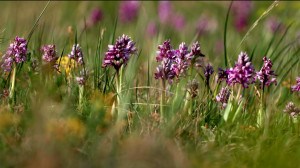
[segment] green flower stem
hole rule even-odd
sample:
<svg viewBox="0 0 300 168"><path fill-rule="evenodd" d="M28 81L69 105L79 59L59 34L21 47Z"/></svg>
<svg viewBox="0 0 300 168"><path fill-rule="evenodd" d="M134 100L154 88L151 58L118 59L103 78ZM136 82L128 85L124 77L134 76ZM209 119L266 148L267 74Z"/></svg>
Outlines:
<svg viewBox="0 0 300 168"><path fill-rule="evenodd" d="M161 114L161 118L164 119L165 117L165 107L164 109L165 103L166 92L165 89L166 89L165 86L165 80L162 80L163 90L161 95L160 110Z"/></svg>
<svg viewBox="0 0 300 168"><path fill-rule="evenodd" d="M242 86L243 85L239 85L239 87L236 99L238 103L238 101L239 99L241 94Z"/></svg>
<svg viewBox="0 0 300 168"><path fill-rule="evenodd" d="M12 104L13 106L14 102L14 96L15 86L15 82L17 67L15 63L14 65L13 72L11 81L11 85L9 95L10 100L11 98Z"/></svg>
<svg viewBox="0 0 300 168"><path fill-rule="evenodd" d="M260 97L261 95L260 99L261 97L260 102L260 108L258 113L257 122L258 127L261 127L264 121L264 114L265 116L264 111L264 103L263 105L264 101L264 93L263 89L261 89L261 93Z"/></svg>
<svg viewBox="0 0 300 168"><path fill-rule="evenodd" d="M78 110L79 108L80 113L82 113L83 107L83 101L84 89L84 85L79 85L79 105Z"/></svg>
<svg viewBox="0 0 300 168"><path fill-rule="evenodd" d="M117 101L116 106L118 110L117 109L117 114L118 116L122 114L120 114L121 112L121 100L122 84L123 69L123 65L119 70L116 71L116 87L117 97ZM119 117L118 118L119 120Z"/></svg>

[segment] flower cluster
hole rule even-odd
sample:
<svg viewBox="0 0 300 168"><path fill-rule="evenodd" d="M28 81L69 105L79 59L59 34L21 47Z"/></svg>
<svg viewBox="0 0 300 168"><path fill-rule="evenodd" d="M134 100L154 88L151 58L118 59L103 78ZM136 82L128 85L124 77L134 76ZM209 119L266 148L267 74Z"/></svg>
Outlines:
<svg viewBox="0 0 300 168"><path fill-rule="evenodd" d="M184 15L180 14L173 10L173 7L170 1L160 1L158 5L158 15L160 22L164 25L171 25L171 27L178 31L182 30L185 26L186 25L186 21Z"/></svg>
<svg viewBox="0 0 300 168"><path fill-rule="evenodd" d="M221 91L220 92L216 97L215 101L220 102L222 105L222 107L226 107L227 105L228 100L230 96L230 90L226 87L222 87Z"/></svg>
<svg viewBox="0 0 300 168"><path fill-rule="evenodd" d="M90 24L95 24L101 20L103 15L102 12L101 8L99 7L95 8L94 8L92 12L91 12L89 16L89 21L92 23Z"/></svg>
<svg viewBox="0 0 300 168"><path fill-rule="evenodd" d="M234 3L233 1L232 10L234 15L233 20L234 18L234 25L236 30L240 32L245 30L245 29L248 25L250 16L253 6L253 2L249 1L235 1Z"/></svg>
<svg viewBox="0 0 300 168"><path fill-rule="evenodd" d="M190 94L191 98L194 98L198 96L198 91L199 83L194 79L193 81L189 82L187 86L188 86L188 93Z"/></svg>
<svg viewBox="0 0 300 168"><path fill-rule="evenodd" d="M201 65L203 61L201 57L202 57L206 56L201 52L200 45L200 43L196 42L195 44L194 42L191 48L191 51L190 56L192 59L192 64L196 64L194 65L199 68L200 67L202 67L202 65Z"/></svg>
<svg viewBox="0 0 300 168"><path fill-rule="evenodd" d="M44 52L42 56L42 58L44 61L52 64L56 62L58 58L57 56L57 52L55 48L55 45L45 45L47 46L43 46L41 50L43 52Z"/></svg>
<svg viewBox="0 0 300 168"><path fill-rule="evenodd" d="M87 68L85 68L81 70L80 73L80 77L76 77L76 81L77 81L79 85L85 85L86 82L89 76L89 72Z"/></svg>
<svg viewBox="0 0 300 168"><path fill-rule="evenodd" d="M171 59L166 59L162 60L160 65L156 68L157 72L156 74L155 72L155 79L162 79L164 81L168 81L170 85L173 81L173 77L174 79L176 75L174 68L175 70L174 66L173 62L175 62Z"/></svg>
<svg viewBox="0 0 300 168"><path fill-rule="evenodd" d="M172 16L171 24L173 28L174 26L175 30L179 31L183 29L185 27L186 21L184 15L177 13L179 14L175 14L173 18Z"/></svg>
<svg viewBox="0 0 300 168"><path fill-rule="evenodd" d="M162 62L160 63L162 64L157 67L157 73L155 73L155 78L157 79L161 79L165 81L169 81L170 85L171 84L174 77L180 78L181 77L185 76L189 68L192 64L193 61L198 60L199 57L203 57L204 56L201 52L200 48L200 44L198 42L194 44L191 51L188 50L188 48L184 42L179 45L179 49L174 50L171 45L170 40L165 40L163 44L158 46L159 51L157 51L157 56L156 58L157 62Z"/></svg>
<svg viewBox="0 0 300 168"><path fill-rule="evenodd" d="M147 26L146 33L149 37L152 37L156 35L158 30L157 31L157 26L155 22L151 21L152 22L149 22Z"/></svg>
<svg viewBox="0 0 300 168"><path fill-rule="evenodd" d="M170 41L171 40L167 40L163 42L163 45L159 45L158 47L159 51L157 51L157 56L156 58L157 62L161 62L164 59L169 59L173 60L175 57L175 52L172 48Z"/></svg>
<svg viewBox="0 0 300 168"><path fill-rule="evenodd" d="M235 67L236 68L229 68L231 69L227 70L228 76L228 83L229 85L233 85L236 83L237 83L241 84L244 88L248 88L248 85L254 83L254 71L255 71L253 66L249 60L248 54L241 52L238 59L238 62L236 62Z"/></svg>
<svg viewBox="0 0 300 168"><path fill-rule="evenodd" d="M4 61L2 65L1 66L4 70L4 71L8 72L12 70L12 67L14 62L17 64L24 62L26 62L27 48L26 40L24 38L20 38L17 36L14 40L14 42L10 44L10 45L7 49L6 53L2 56L2 58Z"/></svg>
<svg viewBox="0 0 300 168"><path fill-rule="evenodd" d="M279 32L283 31L283 27L284 28L277 19L278 18L272 17L271 17L267 19L265 23L265 27L267 28L269 32L274 33L276 33L274 32L278 29Z"/></svg>
<svg viewBox="0 0 300 168"><path fill-rule="evenodd" d="M213 66L208 63L207 66L204 67L203 70L206 80L207 84L209 82L210 76L214 73Z"/></svg>
<svg viewBox="0 0 300 168"><path fill-rule="evenodd" d="M291 85L292 91L291 90L292 94L294 92L300 92L300 77L298 77L296 78L297 84L292 86Z"/></svg>
<svg viewBox="0 0 300 168"><path fill-rule="evenodd" d="M166 24L172 15L173 11L173 9L171 3L168 1L161 1L159 2L158 11L158 15L161 22L161 23Z"/></svg>
<svg viewBox="0 0 300 168"><path fill-rule="evenodd" d="M6 99L9 95L9 93L8 89L5 88L4 87L3 92L4 93L0 94L0 98Z"/></svg>
<svg viewBox="0 0 300 168"><path fill-rule="evenodd" d="M286 106L286 108L283 112L288 114L292 117L298 115L300 112L300 110L296 108L294 103L293 102L289 102Z"/></svg>
<svg viewBox="0 0 300 168"><path fill-rule="evenodd" d="M119 17L121 21L121 22L126 23L128 23L134 20L138 15L139 7L139 3L141 2L135 1L125 1L120 4L119 13Z"/></svg>
<svg viewBox="0 0 300 168"><path fill-rule="evenodd" d="M78 45L80 44L74 44L72 48L72 50L70 54L68 54L68 56L69 58L74 60L77 64L77 65L80 64L78 65L83 65L84 61L83 63L83 53L80 46Z"/></svg>
<svg viewBox="0 0 300 168"><path fill-rule="evenodd" d="M219 68L218 77L218 82L221 81L225 81L227 84L228 80L228 70L230 69L225 69Z"/></svg>
<svg viewBox="0 0 300 168"><path fill-rule="evenodd" d="M215 30L217 28L217 24L216 20L212 18L205 14L201 16L198 20L196 24L196 31L200 37L201 36L204 35L210 32Z"/></svg>
<svg viewBox="0 0 300 168"><path fill-rule="evenodd" d="M191 59L190 54L189 50L188 52L188 47L186 46L184 42L179 45L179 49L175 50L175 60L176 64L174 65L174 69L177 77L184 76L186 75L186 71L187 71L190 64Z"/></svg>
<svg viewBox="0 0 300 168"><path fill-rule="evenodd" d="M129 60L131 54L135 54L136 52L136 48L134 47L135 43L129 39L131 38L123 34L123 36L116 40L116 41L115 45L108 45L109 50L105 53L105 57L103 63L103 68L107 66L113 66L116 70L117 71L120 69L123 64L126 65L128 60Z"/></svg>
<svg viewBox="0 0 300 168"><path fill-rule="evenodd" d="M261 83L260 88L264 88L264 86L268 86L272 84L270 83L275 83L276 86L277 84L276 78L272 78L272 76L277 76L271 69L273 65L270 59L268 59L265 57L263 58L264 64L263 66L259 72L256 72L255 80L258 79Z"/></svg>

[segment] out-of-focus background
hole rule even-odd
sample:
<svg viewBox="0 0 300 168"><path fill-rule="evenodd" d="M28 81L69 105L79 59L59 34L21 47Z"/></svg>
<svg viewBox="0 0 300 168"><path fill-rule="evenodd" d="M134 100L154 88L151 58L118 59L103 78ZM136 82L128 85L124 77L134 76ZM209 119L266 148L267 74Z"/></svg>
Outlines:
<svg viewBox="0 0 300 168"><path fill-rule="evenodd" d="M299 167L299 155L300 151L298 137L294 137L295 130L288 125L292 122L281 112L287 102L292 101L299 104L299 96L290 94L290 89L300 71L299 63L293 63L299 57L300 33L300 1L284 1L275 3L271 1L233 1L228 17L228 23L225 27L227 12L231 2L227 1L216 2L196 1L191 2L175 1L105 1L101 2L93 1L56 1L50 3L38 22L28 45L31 59L23 68L16 80L16 103L13 113L8 111L7 102L3 97L0 108L0 167L124 167L216 167L267 167L272 164L276 167ZM268 135L255 126L254 116L259 106L254 87L245 91L248 100L243 110L247 115L247 120L240 121L235 125L226 126L217 124L208 127L198 124L195 118L177 118L165 125L160 125L154 113L158 108L160 94L154 88L160 88L160 82L153 77L158 64L155 59L158 45L169 38L175 48L184 41L189 47L197 40L201 45L201 50L205 55L204 62L214 66L216 76L218 67L224 67L224 32L226 32L228 58L233 66L240 51L247 51L256 70L260 70L263 56L271 56L275 58L273 68L278 75L278 87L272 86L266 94L267 110L271 111L270 128ZM112 68L103 71L100 63L109 44L123 34L129 35L136 44L139 58L131 58L126 70L124 85L131 89L132 97L128 96L128 113L124 122L116 124L112 122L111 111L114 100L114 72ZM55 43L59 56L67 56L76 40L82 48L87 67L91 73L85 92L86 100L83 114L78 114L78 85L68 77L55 73L45 73L42 69L35 71L32 63L35 59L41 66L42 58L41 46ZM12 40L17 36L27 38L47 2L45 1L8 2L0 1L0 53L4 53ZM0 95L8 85L4 79L8 79L8 73L2 73ZM133 89L129 87L151 86L153 90ZM175 107L174 116L184 110L180 107ZM199 95L203 97L204 84L200 84ZM216 82L211 82L212 88L216 88ZM170 91L176 90L171 86Z"/></svg>

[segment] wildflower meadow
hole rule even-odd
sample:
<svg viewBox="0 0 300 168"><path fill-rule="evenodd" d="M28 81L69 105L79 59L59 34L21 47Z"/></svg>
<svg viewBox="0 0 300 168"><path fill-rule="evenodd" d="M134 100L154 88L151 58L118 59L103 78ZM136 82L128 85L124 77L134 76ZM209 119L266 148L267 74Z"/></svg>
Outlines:
<svg viewBox="0 0 300 168"><path fill-rule="evenodd" d="M16 2L10 1L0 1L0 10L0 168L21 167L32 168L81 167L164 168L183 167L300 167L300 19L300 2L294 1L33 1Z"/></svg>

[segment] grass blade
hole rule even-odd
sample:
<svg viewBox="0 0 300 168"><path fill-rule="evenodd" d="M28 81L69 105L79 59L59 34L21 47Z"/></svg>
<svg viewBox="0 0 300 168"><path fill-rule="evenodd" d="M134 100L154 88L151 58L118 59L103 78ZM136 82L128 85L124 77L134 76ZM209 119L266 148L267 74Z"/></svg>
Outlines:
<svg viewBox="0 0 300 168"><path fill-rule="evenodd" d="M228 62L227 51L227 46L226 44L227 38L226 34L227 36L227 27L228 23L229 15L232 5L233 1L231 1L230 5L227 12L225 21L224 34L224 42L223 40L224 44L223 42L224 46L224 54L225 64L225 68L229 67L228 66Z"/></svg>

